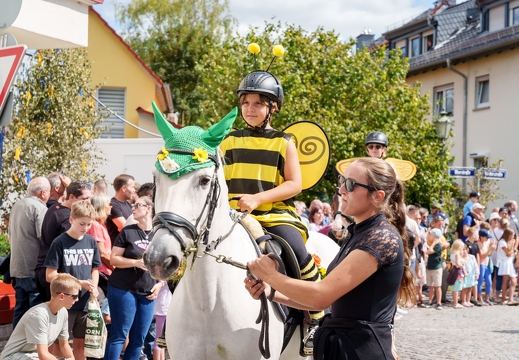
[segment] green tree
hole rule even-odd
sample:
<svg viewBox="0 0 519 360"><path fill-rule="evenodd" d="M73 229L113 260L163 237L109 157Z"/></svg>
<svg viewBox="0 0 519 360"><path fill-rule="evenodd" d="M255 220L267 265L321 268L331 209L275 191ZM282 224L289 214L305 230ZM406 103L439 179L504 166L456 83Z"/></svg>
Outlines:
<svg viewBox="0 0 519 360"><path fill-rule="evenodd" d="M71 49L67 50L44 50L36 53L15 85L16 94L15 101L15 113L11 123L7 129L5 137L0 193L0 197L3 201L3 209L8 212L14 202L25 195L27 187L27 177L45 176L54 171L64 171L71 179L86 179L95 180L95 170L101 161L93 140L98 137L102 129L98 126L103 119L97 110L95 102L88 94L96 91L90 87L91 81L90 67L85 49Z"/></svg>
<svg viewBox="0 0 519 360"><path fill-rule="evenodd" d="M202 79L197 90L205 100L201 102L199 125L206 127L237 104L236 89L241 79L249 72L256 68L253 55L247 52L247 44L257 42L264 50L257 55L257 68L265 69L272 58L271 48L275 44L282 44L286 50L286 55L274 61L271 70L282 82L285 93L285 101L282 111L274 117L273 126L280 129L299 120L309 120L320 124L329 136L332 150L331 162L333 166L341 159L365 156L364 138L370 131L377 130L385 132L390 140L388 156L412 161L417 167L417 175L406 183L408 202L429 206L433 199L448 198L456 186L445 174L447 165L451 158L447 149L443 149L442 142L436 138L434 126L427 119L431 111L427 96L421 96L419 84L409 85L405 82L409 64L398 50L387 51L381 48L370 53L366 50L353 52L354 41L343 43L335 32L327 32L320 28L310 33L295 25L265 24L265 29L251 28L246 36L228 37L221 46L214 48L204 57L197 67ZM304 192L299 198L306 201L316 197L331 198L336 185L331 165L324 179L312 189Z"/></svg>
<svg viewBox="0 0 519 360"><path fill-rule="evenodd" d="M136 52L153 70L162 80L170 85L173 97L174 107L180 114L179 120L183 124L189 125L195 123L199 112L199 105L204 93L200 91L198 86L201 81L200 73L196 68L196 64L209 52L212 47L219 45L224 38L231 36L231 25L235 22L228 14L229 9L228 0L132 0L128 5L119 5L117 9L118 19L122 25L125 39Z"/></svg>

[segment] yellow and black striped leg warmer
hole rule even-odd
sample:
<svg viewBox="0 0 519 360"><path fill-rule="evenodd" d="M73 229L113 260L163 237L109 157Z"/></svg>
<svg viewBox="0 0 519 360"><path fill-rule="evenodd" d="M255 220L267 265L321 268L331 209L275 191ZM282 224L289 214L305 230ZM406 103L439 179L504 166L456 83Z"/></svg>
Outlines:
<svg viewBox="0 0 519 360"><path fill-rule="evenodd" d="M321 282L320 274L314 261L313 257L309 254L306 260L300 265L301 279L306 281ZM324 317L324 311L310 311L310 316L312 320L318 321Z"/></svg>

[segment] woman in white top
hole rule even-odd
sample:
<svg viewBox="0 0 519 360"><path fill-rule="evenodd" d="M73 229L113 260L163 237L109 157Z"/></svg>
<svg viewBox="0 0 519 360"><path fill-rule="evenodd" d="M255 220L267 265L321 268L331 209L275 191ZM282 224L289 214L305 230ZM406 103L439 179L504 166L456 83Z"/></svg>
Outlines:
<svg viewBox="0 0 519 360"><path fill-rule="evenodd" d="M498 293L495 290L500 291L502 286L502 276L497 275L498 271L497 250L491 253L491 259L493 264L492 283L491 300L497 301L498 297ZM492 212L490 216L489 221L491 227L490 232L493 237L490 241L495 245L497 249L498 243L503 233L503 229L501 227L501 218L497 212Z"/></svg>
<svg viewBox="0 0 519 360"><path fill-rule="evenodd" d="M499 268L498 275L503 276L503 283L501 304L517 305L513 300L513 296L517 282L517 275L514 262L515 246L514 231L510 229L505 229L501 238L498 244L498 251L497 259ZM506 292L507 294L508 281L510 281L509 296L508 302Z"/></svg>

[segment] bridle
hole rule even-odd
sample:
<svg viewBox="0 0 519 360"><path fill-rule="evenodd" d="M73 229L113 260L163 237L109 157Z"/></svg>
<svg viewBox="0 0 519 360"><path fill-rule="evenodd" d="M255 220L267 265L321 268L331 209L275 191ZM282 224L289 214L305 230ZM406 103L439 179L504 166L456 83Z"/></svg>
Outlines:
<svg viewBox="0 0 519 360"><path fill-rule="evenodd" d="M194 261L198 256L199 246L201 244L211 246L213 250L222 239L221 237L214 241L209 245L209 235L215 210L218 203L221 188L219 182L217 174L219 167L218 159L215 155L208 153L208 161L213 161L215 165L213 175L211 179L210 188L203 207L194 225L183 217L172 212L161 212L154 215L153 220L154 233L156 234L159 229L166 228L169 232L179 243L185 258L189 258L189 255L194 254L191 267L193 267ZM193 240L193 246L188 248L182 236L180 229L185 229L191 236ZM169 153L186 154L194 155L193 151L166 148ZM205 223L205 227L199 231L198 228L201 223L206 207L207 209L207 216L203 219ZM155 202L156 186L154 186L153 200ZM168 172L163 168L164 173Z"/></svg>

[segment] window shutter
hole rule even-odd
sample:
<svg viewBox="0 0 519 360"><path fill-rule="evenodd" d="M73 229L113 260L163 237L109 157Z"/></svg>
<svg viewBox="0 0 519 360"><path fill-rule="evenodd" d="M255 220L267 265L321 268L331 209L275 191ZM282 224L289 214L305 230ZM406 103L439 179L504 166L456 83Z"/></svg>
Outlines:
<svg viewBox="0 0 519 360"><path fill-rule="evenodd" d="M119 115L120 117L125 118L125 89L115 88L100 88L98 91L98 97L101 102L111 110ZM100 138L124 138L124 130L125 126L124 122L117 118L117 117L106 110L101 109L100 111L110 114L110 116L104 119L100 126L108 128L101 134Z"/></svg>

